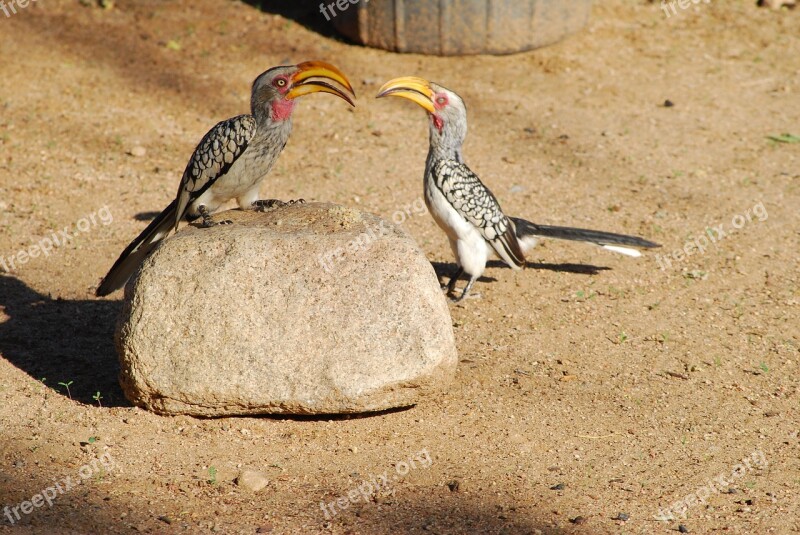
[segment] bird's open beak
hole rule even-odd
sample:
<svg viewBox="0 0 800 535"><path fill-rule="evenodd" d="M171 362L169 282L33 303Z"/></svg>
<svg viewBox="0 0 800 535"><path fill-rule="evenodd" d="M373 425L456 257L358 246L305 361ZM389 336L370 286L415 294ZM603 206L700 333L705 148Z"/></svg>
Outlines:
<svg viewBox="0 0 800 535"><path fill-rule="evenodd" d="M354 101L355 93L350 83L346 77L336 66L320 61L309 61L297 65L298 71L292 78L292 87L288 92L286 98L291 99L317 92L329 93L338 96L348 102L351 106L355 106ZM351 93L352 97L340 88L318 78L330 80L343 86Z"/></svg>
<svg viewBox="0 0 800 535"><path fill-rule="evenodd" d="M376 98L381 98L389 96L393 96L405 98L418 104L431 114L435 114L435 107L434 103L435 93L428 81L417 77L401 77L390 80L382 86Z"/></svg>

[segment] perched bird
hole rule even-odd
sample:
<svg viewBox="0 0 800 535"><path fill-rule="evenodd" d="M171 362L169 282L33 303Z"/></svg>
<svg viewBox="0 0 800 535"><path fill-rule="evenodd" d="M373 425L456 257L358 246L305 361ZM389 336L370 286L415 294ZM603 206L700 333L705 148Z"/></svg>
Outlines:
<svg viewBox="0 0 800 535"><path fill-rule="evenodd" d="M311 61L292 66L282 66L271 68L257 77L252 85L251 98L251 113L230 118L215 125L202 139L192 155L183 174L176 197L122 253L96 290L96 296L105 296L122 287L152 249L184 220L193 221L199 217L203 218L203 226L213 226L210 214L227 201L235 198L240 209L261 209L282 203L274 200L258 200L260 185L285 147L292 129L292 114L298 97L317 92L329 93L340 97L352 105L355 94L350 83L342 72L334 66L320 61ZM352 97L342 89L326 80L338 83L351 93Z"/></svg>
<svg viewBox="0 0 800 535"><path fill-rule="evenodd" d="M465 103L456 93L434 83L415 77L404 77L391 80L382 87L377 97L397 96L415 102L427 111L430 119L430 142L424 178L425 201L435 221L447 235L458 266L457 271L444 288L453 293L458 280L464 273L470 278L457 301L463 299L484 271L487 261L493 252L513 269L520 269L526 264L525 253L533 247L539 237L546 237L587 242L630 256L640 256L639 248L660 247L656 243L637 237L576 228L538 225L523 219L505 216L494 195L464 162L462 148L467 132L467 121Z"/></svg>

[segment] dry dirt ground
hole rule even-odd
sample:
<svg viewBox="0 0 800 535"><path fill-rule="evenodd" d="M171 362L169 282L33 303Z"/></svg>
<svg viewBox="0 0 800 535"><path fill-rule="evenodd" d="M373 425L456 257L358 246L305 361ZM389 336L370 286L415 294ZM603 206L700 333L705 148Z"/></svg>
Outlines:
<svg viewBox="0 0 800 535"><path fill-rule="evenodd" d="M798 208L800 204L800 144L773 142L767 136L800 132L800 11L771 11L743 2L702 2L667 18L656 2L598 1L586 31L548 49L506 57L433 58L371 50L340 41L314 11L299 19L291 8L226 1L118 1L111 10L67 0L41 0L0 21L0 251L5 260L65 227L72 239L0 276L0 506L18 507L50 486L57 495L17 519L0 510L0 532L53 533L668 533L687 528L690 533L791 533L800 531L799 381L800 303ZM226 418L161 417L133 407L120 394L112 335L122 294L96 300L92 291L120 251L173 196L186 161L201 136L217 121L248 110L250 81L269 66L311 59L331 60L349 74L360 96L356 110L325 94L308 97L297 108L294 135L265 187L265 196L338 202L389 216L420 199L427 140L424 113L406 101L372 99L383 80L408 73L429 77L463 94L472 119L466 159L493 189L508 213L551 224L568 224L644 235L665 245L638 261L579 244L547 242L530 255L531 267L519 273L492 263L472 300L451 308L461 361L455 381L439 398L406 410L349 419ZM404 224L441 272L453 267L445 237L426 214ZM261 471L270 482L256 494L233 482L243 467ZM708 229L719 239L703 253L673 254ZM349 505L325 514L319 504L341 498ZM371 493L370 483L385 473L389 482ZM674 504L675 520L656 518Z"/></svg>

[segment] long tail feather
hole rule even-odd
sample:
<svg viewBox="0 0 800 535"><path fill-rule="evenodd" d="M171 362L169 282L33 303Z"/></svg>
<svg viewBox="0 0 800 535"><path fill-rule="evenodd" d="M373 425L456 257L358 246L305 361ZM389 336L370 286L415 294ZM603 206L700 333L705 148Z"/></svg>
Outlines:
<svg viewBox="0 0 800 535"><path fill-rule="evenodd" d="M638 237L607 232L569 227L538 225L520 218L511 217L512 221L515 223L517 236L523 243L531 243L538 237L543 237L592 243L609 250L630 256L638 256L642 255L634 248L658 248L660 244Z"/></svg>
<svg viewBox="0 0 800 535"><path fill-rule="evenodd" d="M127 281L145 258L170 231L175 223L177 202L173 201L147 226L143 232L126 247L96 290L96 296L105 296L124 286Z"/></svg>

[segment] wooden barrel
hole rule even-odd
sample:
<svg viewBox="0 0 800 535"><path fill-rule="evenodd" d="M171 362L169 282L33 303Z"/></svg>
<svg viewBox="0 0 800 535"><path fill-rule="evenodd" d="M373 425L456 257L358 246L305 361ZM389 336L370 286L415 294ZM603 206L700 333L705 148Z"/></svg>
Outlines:
<svg viewBox="0 0 800 535"><path fill-rule="evenodd" d="M341 0L348 8L336 11L332 21L339 32L357 42L370 46L401 52L409 52L435 55L506 54L545 46L556 42L584 27L588 21L591 9L591 0L359 0L355 3L349 0Z"/></svg>

